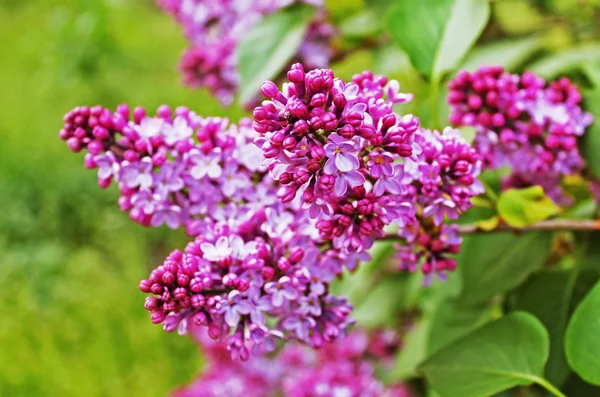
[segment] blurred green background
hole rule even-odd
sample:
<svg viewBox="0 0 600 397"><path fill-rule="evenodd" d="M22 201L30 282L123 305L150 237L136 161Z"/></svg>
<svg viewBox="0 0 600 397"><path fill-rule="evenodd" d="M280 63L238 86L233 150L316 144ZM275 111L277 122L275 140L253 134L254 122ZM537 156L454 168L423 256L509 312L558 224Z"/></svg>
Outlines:
<svg viewBox="0 0 600 397"><path fill-rule="evenodd" d="M154 0L0 0L0 88L0 308L0 396L163 396L176 385L188 382L202 365L195 345L188 339L168 334L149 322L137 284L173 247L181 247L185 240L183 233L162 229L145 229L129 221L116 205L117 194L113 188L103 191L97 187L95 173L82 167L83 156L70 154L58 136L63 114L78 104L101 104L111 108L122 102L154 109L162 103L173 105L185 104L202 114L225 115L237 120L242 113L238 108L222 109L206 92L189 90L181 86L176 64L185 42L177 25L154 6ZM563 50L597 38L598 14L591 2L499 0L495 2L494 19L482 38L483 43L505 38L521 44L520 65L546 53ZM386 46L376 50L362 49L334 68L343 78L367 68L399 78L405 90L418 93L428 89L396 47ZM366 35L378 35L382 27L380 21L360 15L361 0L327 2L336 20L341 24L346 46ZM425 120L429 101L416 102L412 109Z"/></svg>
<svg viewBox="0 0 600 397"><path fill-rule="evenodd" d="M83 155L72 155L57 137L64 113L79 104L102 104L111 108L122 102L145 106L152 111L163 102L171 105L186 104L207 114L227 114L215 101L203 92L189 90L181 86L176 63L185 44L177 24L157 9L152 0L98 0L94 1L0 0L0 88L0 271L0 388L0 396L123 396L128 395L163 396L176 385L188 382L201 366L196 347L190 340L166 333L149 322L137 284L166 253L185 242L183 233L143 228L129 221L116 205L117 193L113 188L103 191L97 187L95 173L82 167Z"/></svg>

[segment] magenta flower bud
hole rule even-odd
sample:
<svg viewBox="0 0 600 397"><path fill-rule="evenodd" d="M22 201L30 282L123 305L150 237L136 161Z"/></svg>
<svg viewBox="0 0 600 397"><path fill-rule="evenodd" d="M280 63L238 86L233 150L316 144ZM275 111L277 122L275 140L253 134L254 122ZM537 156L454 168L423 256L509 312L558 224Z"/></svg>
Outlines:
<svg viewBox="0 0 600 397"><path fill-rule="evenodd" d="M281 148L279 147L273 146L271 143L267 142L262 147L265 158L274 158L278 156L281 152Z"/></svg>
<svg viewBox="0 0 600 397"><path fill-rule="evenodd" d="M292 182L293 178L292 174L288 172L283 172L279 177L279 179L278 179L281 184L286 185Z"/></svg>
<svg viewBox="0 0 600 397"><path fill-rule="evenodd" d="M282 147L286 150L291 151L295 149L297 145L297 143L294 137L292 136L287 136L284 140L282 144Z"/></svg>
<svg viewBox="0 0 600 397"><path fill-rule="evenodd" d="M129 118L130 112L129 106L126 104L119 104L116 109L116 113L120 114L126 121Z"/></svg>
<svg viewBox="0 0 600 397"><path fill-rule="evenodd" d="M327 103L327 95L323 93L317 93L312 96L310 103L310 106L317 107L324 107Z"/></svg>
<svg viewBox="0 0 600 397"><path fill-rule="evenodd" d="M177 284L180 286L185 287L189 285L189 281L190 279L188 275L184 273L178 273L177 276Z"/></svg>
<svg viewBox="0 0 600 397"><path fill-rule="evenodd" d="M266 266L261 269L261 275L266 281L270 280L274 277L275 273L275 270L271 267Z"/></svg>
<svg viewBox="0 0 600 397"><path fill-rule="evenodd" d="M397 146L397 153L402 157L410 157L412 154L412 146L408 144L402 144Z"/></svg>
<svg viewBox="0 0 600 397"><path fill-rule="evenodd" d="M314 193L314 189L311 187L309 187L303 192L302 197L302 201L308 203L313 203L316 198L315 194Z"/></svg>
<svg viewBox="0 0 600 397"><path fill-rule="evenodd" d="M205 313L203 312L199 312L195 314L194 314L192 318L193 321L195 325L200 326L204 326L208 324L208 319Z"/></svg>
<svg viewBox="0 0 600 397"><path fill-rule="evenodd" d="M162 276L162 282L167 285L173 285L175 281L175 277L173 273L169 272L165 272Z"/></svg>
<svg viewBox="0 0 600 397"><path fill-rule="evenodd" d="M76 138L80 140L85 138L87 135L87 133L85 129L81 127L77 127L72 135Z"/></svg>
<svg viewBox="0 0 600 397"><path fill-rule="evenodd" d="M287 73L287 77L290 82L295 83L302 83L304 80L305 75L303 67L300 63L296 63L291 66L291 68Z"/></svg>
<svg viewBox="0 0 600 397"><path fill-rule="evenodd" d="M155 311L151 313L151 320L153 324L157 324L161 323L165 320L166 316L166 314L162 311Z"/></svg>
<svg viewBox="0 0 600 397"><path fill-rule="evenodd" d="M100 142L96 141L91 141L87 146L88 151L93 155L97 155L101 153L103 150L103 146Z"/></svg>
<svg viewBox="0 0 600 397"><path fill-rule="evenodd" d="M345 215L341 215L338 219L338 224L344 227L348 227L352 223L352 219L349 216Z"/></svg>
<svg viewBox="0 0 600 397"><path fill-rule="evenodd" d="M504 115L500 113L495 113L492 117L492 125L494 125L496 127L500 127L504 125L506 121Z"/></svg>
<svg viewBox="0 0 600 397"><path fill-rule="evenodd" d="M281 270L283 272L287 272L291 266L292 265L288 258L282 257L280 257L277 262L277 265L280 271Z"/></svg>
<svg viewBox="0 0 600 397"><path fill-rule="evenodd" d="M134 123L138 124L140 123L142 119L146 117L146 112L144 108L142 107L136 107L133 112Z"/></svg>
<svg viewBox="0 0 600 397"><path fill-rule="evenodd" d="M294 247L296 248L293 248L289 255L289 260L292 264L296 264L300 262L304 257L305 252L303 248L299 247Z"/></svg>
<svg viewBox="0 0 600 397"><path fill-rule="evenodd" d="M350 216L352 216L354 213L354 208L351 204L347 203L343 205L341 209L344 214Z"/></svg>
<svg viewBox="0 0 600 397"><path fill-rule="evenodd" d="M234 273L229 273L222 277L222 283L226 286L230 287L234 286L237 279L237 275Z"/></svg>
<svg viewBox="0 0 600 397"><path fill-rule="evenodd" d="M74 152L78 152L82 149L81 145L81 141L75 137L72 137L67 140L67 145L71 151L72 150Z"/></svg>
<svg viewBox="0 0 600 397"><path fill-rule="evenodd" d="M152 282L149 280L141 280L139 284L139 290L145 293L149 293L151 292Z"/></svg>
<svg viewBox="0 0 600 397"><path fill-rule="evenodd" d="M319 161L325 158L326 153L323 147L319 146L316 146L311 149L311 157Z"/></svg>
<svg viewBox="0 0 600 397"><path fill-rule="evenodd" d="M343 108L346 106L347 102L347 101L346 97L342 94L337 94L333 99L333 104L338 108Z"/></svg>
<svg viewBox="0 0 600 397"><path fill-rule="evenodd" d="M289 107L290 115L293 117L301 119L306 119L308 116L308 110L306 106L303 102L299 100L296 100L291 103L290 103L288 109Z"/></svg>
<svg viewBox="0 0 600 397"><path fill-rule="evenodd" d="M158 308L158 300L154 297L146 297L144 305L145 309L149 311L152 311Z"/></svg>
<svg viewBox="0 0 600 397"><path fill-rule="evenodd" d="M191 291L197 293L201 292L204 288L204 287L203 283L201 279L197 277L195 277L191 279L189 285Z"/></svg>
<svg viewBox="0 0 600 397"><path fill-rule="evenodd" d="M135 162L139 160L139 155L136 151L129 149L124 152L124 159L127 161L131 162Z"/></svg>
<svg viewBox="0 0 600 397"><path fill-rule="evenodd" d="M294 123L293 132L296 134L303 135L309 132L310 127L307 121L302 119L303 120L299 120Z"/></svg>
<svg viewBox="0 0 600 397"><path fill-rule="evenodd" d="M155 294L156 295L161 294L163 290L163 286L157 283L153 283L151 287L151 293Z"/></svg>
<svg viewBox="0 0 600 397"><path fill-rule="evenodd" d="M168 121L171 117L171 113L172 113L171 109L168 105L164 104L162 105L160 105L157 110L157 115L161 118Z"/></svg>
<svg viewBox="0 0 600 397"><path fill-rule="evenodd" d="M185 288L181 287L176 287L173 292L174 296L177 300L183 300L185 299L187 295L187 291Z"/></svg>
<svg viewBox="0 0 600 397"><path fill-rule="evenodd" d="M476 95L470 95L468 99L468 105L471 109L475 110L479 110L481 108L482 104L482 100L480 96Z"/></svg>
<svg viewBox="0 0 600 397"><path fill-rule="evenodd" d="M472 113L467 113L462 116L462 118L461 123L467 126L472 126L475 124L476 118L474 114Z"/></svg>
<svg viewBox="0 0 600 397"><path fill-rule="evenodd" d="M314 159L309 160L306 165L308 171L313 174L317 173L321 168L320 162L316 159L312 158Z"/></svg>
<svg viewBox="0 0 600 397"><path fill-rule="evenodd" d="M350 139L354 137L355 133L355 128L348 124L346 124L338 131L339 135L340 135L346 139Z"/></svg>
<svg viewBox="0 0 600 397"><path fill-rule="evenodd" d="M205 298L204 296L200 294L195 294L197 295L192 295L191 300L191 306L197 309L203 307L205 304Z"/></svg>
<svg viewBox="0 0 600 397"><path fill-rule="evenodd" d="M310 119L309 124L312 129L317 130L321 129L324 127L324 123L320 116L315 116Z"/></svg>
<svg viewBox="0 0 600 397"><path fill-rule="evenodd" d="M462 102L464 99L464 95L461 91L455 90L450 90L448 94L447 99L448 103L452 104L456 104Z"/></svg>
<svg viewBox="0 0 600 397"><path fill-rule="evenodd" d="M294 175L294 181L295 181L297 185L301 186L308 182L312 175L304 170L298 170Z"/></svg>
<svg viewBox="0 0 600 397"><path fill-rule="evenodd" d="M237 279L235 284L235 288L241 292L244 292L248 290L250 286L250 283L245 279Z"/></svg>
<svg viewBox="0 0 600 397"><path fill-rule="evenodd" d="M219 339L222 333L222 331L219 325L215 323L211 323L208 327L208 333L209 337L215 340Z"/></svg>
<svg viewBox="0 0 600 397"><path fill-rule="evenodd" d="M277 197L284 203L290 202L295 198L297 190L293 188L288 185L289 186L284 186L280 188L277 192Z"/></svg>
<svg viewBox="0 0 600 397"><path fill-rule="evenodd" d="M277 85L271 81L266 81L262 84L261 89L261 91L263 95L269 98L273 98L277 96L279 92Z"/></svg>
<svg viewBox="0 0 600 397"><path fill-rule="evenodd" d="M69 138L71 136L71 132L65 128L64 128L59 131L59 137L61 140L65 140Z"/></svg>

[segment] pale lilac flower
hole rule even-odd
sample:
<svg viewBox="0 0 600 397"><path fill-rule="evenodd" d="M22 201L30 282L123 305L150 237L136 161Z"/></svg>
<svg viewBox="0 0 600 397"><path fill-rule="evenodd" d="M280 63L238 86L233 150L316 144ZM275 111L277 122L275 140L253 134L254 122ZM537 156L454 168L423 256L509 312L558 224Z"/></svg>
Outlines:
<svg viewBox="0 0 600 397"><path fill-rule="evenodd" d="M271 301L274 307L278 307L282 306L286 301L290 300L294 300L298 298L298 291L293 286L289 277L285 276L275 282L270 282L265 284L264 289L271 297Z"/></svg>
<svg viewBox="0 0 600 397"><path fill-rule="evenodd" d="M205 259L212 261L219 261L224 259L228 257L233 254L233 249L230 245L229 240L226 236L221 236L214 244L207 242L202 243L201 246Z"/></svg>
<svg viewBox="0 0 600 397"><path fill-rule="evenodd" d="M219 149L218 149L208 154L204 154L198 151L191 152L188 159L192 164L190 171L191 176L198 180L207 175L210 178L214 179L218 178L222 175L221 160L221 154Z"/></svg>
<svg viewBox="0 0 600 397"><path fill-rule="evenodd" d="M325 164L324 171L329 174L333 174L338 171L345 172L349 172L357 169L359 165L359 161L354 152L355 152L354 143L351 141L347 140L336 134L332 134L328 137L329 141L324 147L325 152L329 159Z"/></svg>
<svg viewBox="0 0 600 397"><path fill-rule="evenodd" d="M247 315L251 313L253 309L252 304L247 300L243 299L239 291L234 290L227 295L227 299L222 303L221 312L224 316L225 321L231 328L235 327L239 323L241 315Z"/></svg>
<svg viewBox="0 0 600 397"><path fill-rule="evenodd" d="M352 188L363 185L366 181L364 175L357 171L348 171L350 172L337 171L333 193L339 197L343 197L346 193L348 191L348 187Z"/></svg>

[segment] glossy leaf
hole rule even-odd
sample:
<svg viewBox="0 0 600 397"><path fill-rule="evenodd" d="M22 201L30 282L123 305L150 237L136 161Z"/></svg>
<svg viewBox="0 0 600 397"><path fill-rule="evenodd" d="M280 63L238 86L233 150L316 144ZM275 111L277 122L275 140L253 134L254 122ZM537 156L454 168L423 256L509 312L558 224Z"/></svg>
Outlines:
<svg viewBox="0 0 600 397"><path fill-rule="evenodd" d="M511 290L525 281L527 277L542 266L549 254L552 237L551 233L533 232L518 236L509 233L497 234L479 234L465 237L457 260L459 265L458 269L462 277L462 291L460 299L462 304L475 304L486 300L498 294Z"/></svg>
<svg viewBox="0 0 600 397"><path fill-rule="evenodd" d="M600 61L600 44L587 44L556 53L541 59L528 67L529 69L545 78L552 78L570 71L579 69L583 65L588 62L596 62Z"/></svg>
<svg viewBox="0 0 600 397"><path fill-rule="evenodd" d="M260 87L265 80L272 79L285 68L303 41L308 25L314 12L313 8L306 5L295 5L284 10L268 16L255 26L241 38L237 48L239 62L240 82L240 101L246 104L255 94L259 93Z"/></svg>
<svg viewBox="0 0 600 397"><path fill-rule="evenodd" d="M393 39L405 50L415 68L428 77L439 79L443 73L455 68L475 42L486 25L489 18L490 10L489 2L485 0L422 0L418 1L408 0L396 0L395 5L389 10L387 23Z"/></svg>
<svg viewBox="0 0 600 397"><path fill-rule="evenodd" d="M420 367L431 386L442 396L478 397L491 395L515 386L529 385L540 380L549 351L549 336L543 325L532 315L521 312L514 312L471 333L436 353Z"/></svg>
<svg viewBox="0 0 600 397"><path fill-rule="evenodd" d="M544 325L548 331L550 338L550 358L546 367L546 376L553 384L562 384L570 373L563 347L563 342L577 277L577 272L573 269L568 271L544 272L536 275L526 282L516 293L516 308L534 314Z"/></svg>
<svg viewBox="0 0 600 397"><path fill-rule="evenodd" d="M591 383L595 385L600 385L600 286L600 281L588 294L582 301L577 308L570 321L566 332L565 343L565 349L568 362L572 369L587 382Z"/></svg>
<svg viewBox="0 0 600 397"><path fill-rule="evenodd" d="M462 69L473 71L484 65L500 65L509 71L513 71L525 62L529 57L543 46L543 41L541 37L537 36L533 37L505 40L495 42L474 48L467 56L461 66Z"/></svg>
<svg viewBox="0 0 600 397"><path fill-rule="evenodd" d="M501 194L497 204L498 213L508 225L518 227L522 227L534 224L550 217L558 213L560 209L550 198L546 196L541 186L532 186L532 187L521 189L509 189Z"/></svg>
<svg viewBox="0 0 600 397"><path fill-rule="evenodd" d="M585 94L584 97L586 108L593 114L595 119L593 124L587 130L583 138L583 142L581 146L582 153L587 165L595 176L600 177L600 96L600 88L598 88Z"/></svg>

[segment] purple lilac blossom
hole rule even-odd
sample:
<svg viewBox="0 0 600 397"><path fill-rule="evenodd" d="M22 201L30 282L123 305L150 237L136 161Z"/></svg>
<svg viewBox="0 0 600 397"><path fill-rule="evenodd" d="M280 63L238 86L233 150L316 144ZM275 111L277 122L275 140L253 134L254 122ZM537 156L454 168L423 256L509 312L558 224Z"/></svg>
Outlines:
<svg viewBox="0 0 600 397"><path fill-rule="evenodd" d="M119 203L123 210L129 212L131 218L142 225L157 226L164 224L172 228L183 226L190 235L201 233L219 217L219 210L223 204L253 202L252 206L273 202L265 192L273 190L272 180L262 178L264 168L260 166L261 152L252 143L253 132L249 120L241 120L239 125L229 124L227 119L212 117L204 118L184 107L177 108L174 112L166 106L160 106L156 116L147 116L144 109L138 108L131 112L126 105L121 105L115 113L99 106L75 108L65 116L65 123L60 135L74 152L87 149L85 164L87 168L98 168L99 185L106 188L112 180L117 183L121 192ZM264 182L264 187L260 187L252 182L253 178ZM235 207L238 212L243 213L245 205ZM256 191L263 189L263 195L258 197Z"/></svg>
<svg viewBox="0 0 600 397"><path fill-rule="evenodd" d="M351 397L411 397L415 395L408 385L401 383L385 386L377 377L375 365L383 361L393 360L394 354L398 349L397 335L391 330L379 331L370 335L362 330L353 331L348 337L327 346L317 352L292 343L287 345L274 354L259 356L251 363L227 360L227 349L222 344L215 344L207 334L193 327L192 332L207 357L207 369L192 383L175 391L172 397L236 397L249 396L272 397L284 395L294 397L338 396Z"/></svg>
<svg viewBox="0 0 600 397"><path fill-rule="evenodd" d="M577 147L577 138L583 135L586 129L592 122L591 114L583 112L580 105L582 97L577 87L566 77L548 83L540 77L528 71L520 75L507 73L501 66L485 66L474 72L460 71L450 84L447 100L451 107L450 123L459 126L474 126L477 132L474 144L483 157L485 167L494 169L509 165L512 174L504 182L505 188L541 185L545 191L558 205L569 205L571 200L560 187L561 176L579 174L585 165Z"/></svg>
<svg viewBox="0 0 600 397"><path fill-rule="evenodd" d="M480 156L460 135L459 131L448 127L442 132L419 129L419 120L413 115L400 115L394 112L392 105L410 100L412 96L399 93L399 82L366 71L347 82L335 77L330 69L305 70L301 64L294 64L287 74L289 82L284 84L280 92L274 82L264 82L261 92L269 98L254 110L254 127L259 136L255 141L265 155L263 163L279 183L278 197L283 203L300 201L315 222L321 238L346 253L360 253L370 248L373 242L384 235L384 227L394 223L400 227L400 238L406 238L411 232L437 235L447 219L454 219L471 207L471 198L483 192L483 186L477 179L481 170ZM433 268L429 261L415 261L425 274L435 273L443 277L445 271L454 269L455 263L438 260ZM447 251L427 252L429 258L441 258ZM418 267L406 265L403 270L414 270ZM413 245L411 249L424 250Z"/></svg>
<svg viewBox="0 0 600 397"><path fill-rule="evenodd" d="M330 42L336 33L332 25L328 24L325 19L324 4L323 0L277 0L255 1L221 0L157 0L159 7L172 16L182 28L189 43L181 58L180 67L184 83L195 88L207 88L222 104L231 105L239 85L236 50L239 40L256 24L260 22L263 18L295 3L305 3L317 9L314 19L309 25L304 39L295 58L313 67L326 67L332 55Z"/></svg>

